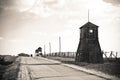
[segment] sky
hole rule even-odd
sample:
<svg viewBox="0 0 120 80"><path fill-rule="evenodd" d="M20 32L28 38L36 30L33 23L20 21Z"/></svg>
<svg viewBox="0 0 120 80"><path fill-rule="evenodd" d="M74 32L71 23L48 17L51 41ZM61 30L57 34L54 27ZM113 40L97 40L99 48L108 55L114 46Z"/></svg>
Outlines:
<svg viewBox="0 0 120 80"><path fill-rule="evenodd" d="M23 52L26 53L30 54L34 54L36 49L40 47L44 48L44 44L45 46L46 53L49 53L49 43L51 43L51 52L58 52L59 50L59 37L61 37L61 51L64 52L76 52L78 46L80 35L79 27L83 25L88 22L88 8L89 10L90 22L91 22L99 26L99 40L101 47L102 50L107 51L115 51L120 52L120 47L119 43L120 37L120 0L0 0L0 54L4 54L5 55L9 54L12 55L16 55Z"/></svg>

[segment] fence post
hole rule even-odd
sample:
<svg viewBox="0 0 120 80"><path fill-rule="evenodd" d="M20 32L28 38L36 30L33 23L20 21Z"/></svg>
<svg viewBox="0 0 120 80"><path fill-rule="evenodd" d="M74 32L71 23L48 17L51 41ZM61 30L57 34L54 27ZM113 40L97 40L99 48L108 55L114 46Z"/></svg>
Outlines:
<svg viewBox="0 0 120 80"><path fill-rule="evenodd" d="M116 57L117 59L118 52L116 52Z"/></svg>

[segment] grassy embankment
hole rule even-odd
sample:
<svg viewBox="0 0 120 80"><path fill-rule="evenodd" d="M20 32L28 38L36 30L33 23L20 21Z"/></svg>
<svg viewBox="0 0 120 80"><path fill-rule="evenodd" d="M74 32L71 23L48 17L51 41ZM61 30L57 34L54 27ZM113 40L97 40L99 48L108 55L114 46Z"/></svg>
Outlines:
<svg viewBox="0 0 120 80"><path fill-rule="evenodd" d="M15 56L14 56L6 55L8 56L4 55L2 56L0 56L1 60L0 58L0 80L16 80L19 68L19 62L15 60L18 58Z"/></svg>

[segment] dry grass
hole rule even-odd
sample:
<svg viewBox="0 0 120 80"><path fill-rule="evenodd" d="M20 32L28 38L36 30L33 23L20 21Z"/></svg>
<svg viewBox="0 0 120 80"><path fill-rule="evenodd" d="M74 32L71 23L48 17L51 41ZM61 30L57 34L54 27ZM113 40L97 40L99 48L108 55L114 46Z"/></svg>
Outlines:
<svg viewBox="0 0 120 80"><path fill-rule="evenodd" d="M18 63L14 63L10 65L5 69L5 72L3 76L3 80L16 80L18 75L19 68L19 64Z"/></svg>
<svg viewBox="0 0 120 80"><path fill-rule="evenodd" d="M0 65L0 80L2 80L4 72L5 72L6 66Z"/></svg>
<svg viewBox="0 0 120 80"><path fill-rule="evenodd" d="M1 61L0 68L0 80L16 80L17 75L19 68L19 64L20 63L16 62L16 58L18 57L12 56L1 56L4 57L4 61Z"/></svg>

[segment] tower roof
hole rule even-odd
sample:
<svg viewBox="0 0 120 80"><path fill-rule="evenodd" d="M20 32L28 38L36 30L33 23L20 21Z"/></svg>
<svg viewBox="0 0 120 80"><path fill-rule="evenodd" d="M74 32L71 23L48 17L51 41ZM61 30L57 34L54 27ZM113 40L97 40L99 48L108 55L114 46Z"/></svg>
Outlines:
<svg viewBox="0 0 120 80"><path fill-rule="evenodd" d="M81 29L85 27L97 27L98 29L98 26L90 22L87 22L87 23L80 27L80 29Z"/></svg>

